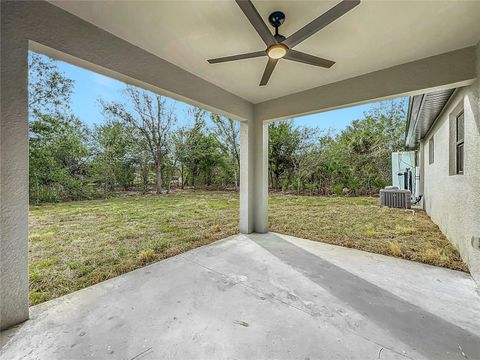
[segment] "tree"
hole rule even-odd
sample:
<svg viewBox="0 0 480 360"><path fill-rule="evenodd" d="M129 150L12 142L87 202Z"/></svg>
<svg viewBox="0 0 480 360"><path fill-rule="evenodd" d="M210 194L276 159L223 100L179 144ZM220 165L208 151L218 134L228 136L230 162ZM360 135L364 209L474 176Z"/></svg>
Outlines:
<svg viewBox="0 0 480 360"><path fill-rule="evenodd" d="M391 182L391 152L403 150L405 122L405 102L397 100L392 100L379 103L369 111L364 114L364 118L355 120L339 134L328 133L322 134L316 129L301 128L297 127L291 122L286 121L275 123L269 125L269 157L270 183L273 188L295 189L299 192L307 188L323 194L342 194L343 188L347 187L354 194L371 194Z"/></svg>
<svg viewBox="0 0 480 360"><path fill-rule="evenodd" d="M157 194L161 194L163 188L168 191L178 177L180 186L224 188L238 185L240 168L239 123L193 106L186 115L190 123L175 130L176 118L174 108L166 98L129 86L125 87L123 100L108 103L100 100L107 122L97 126L91 131L77 118L71 114L70 101L74 83L61 72L56 62L42 55L31 53L29 58L30 70L29 93L30 119L30 193L32 202L71 200L101 196L119 188L126 190L131 188L138 180L146 193L151 177L155 178ZM351 194L371 194L391 181L391 152L403 149L406 106L403 101L394 100L379 103L339 133L323 133L315 128L298 127L292 121L280 121L269 125L269 181L272 188L302 192L308 191L320 194L342 194L343 187L349 187Z"/></svg>
<svg viewBox="0 0 480 360"><path fill-rule="evenodd" d="M66 77L59 69L55 61L45 56L33 52L29 52L29 110L31 115L40 116L41 114L64 113L69 111L71 96L74 86L74 81Z"/></svg>
<svg viewBox="0 0 480 360"><path fill-rule="evenodd" d="M189 135L189 128L183 127L176 131L173 135L174 156L176 161L180 167L180 183L181 189L184 189L186 182L186 168L188 161L189 154L188 149L189 141L188 143Z"/></svg>
<svg viewBox="0 0 480 360"><path fill-rule="evenodd" d="M305 188L305 183L309 177L310 173L308 168L310 155L315 148L316 142L319 136L319 130L316 128L305 128L307 127L297 130L300 132L299 137L300 140L294 150L292 154L293 166L295 174L296 180L296 185L297 193L300 193L300 190Z"/></svg>
<svg viewBox="0 0 480 360"><path fill-rule="evenodd" d="M150 182L151 174L152 170L154 167L154 162L146 140L137 130L132 133L133 139L133 143L131 148L132 154L133 159L136 166L136 171L141 181L141 187L143 193L147 193Z"/></svg>
<svg viewBox="0 0 480 360"><path fill-rule="evenodd" d="M70 102L74 84L73 80L67 78L59 69L55 61L45 56L30 51L29 56L29 128L30 146L29 167L30 201L36 203L46 201L56 201L72 199L78 199L92 196L84 185L85 181L89 153L88 146L88 130L79 119L70 114Z"/></svg>
<svg viewBox="0 0 480 360"><path fill-rule="evenodd" d="M297 149L300 143L300 131L294 127L294 124L290 121L286 120L284 121L280 121L269 124L269 162L271 186L274 188L280 188L280 181L282 178L288 182L289 175L294 171L294 160L293 155Z"/></svg>
<svg viewBox="0 0 480 360"><path fill-rule="evenodd" d="M370 193L383 187L391 182L391 152L403 150L404 144L405 115L405 102L397 100L379 102L372 110L365 113L365 119L355 120L339 136L338 141L342 146L348 160L352 173L351 178L354 178L357 185L364 192Z"/></svg>
<svg viewBox="0 0 480 360"><path fill-rule="evenodd" d="M137 130L145 140L153 160L156 179L156 194L162 194L162 167L169 150L169 142L171 138L172 127L176 123L176 119L173 106L167 104L167 100L159 95L154 95L146 91L137 88L128 84L125 90L126 104L118 102L114 102L108 103L102 100L100 100L104 113L112 118L123 122L130 127Z"/></svg>
<svg viewBox="0 0 480 360"><path fill-rule="evenodd" d="M122 123L117 121L111 121L101 125L96 125L93 132L94 150L95 153L91 164L92 170L92 176L95 181L102 184L106 193L114 190L117 185L126 190L132 186L135 178L135 166L136 160L134 150L134 137L131 129L126 126Z"/></svg>
<svg viewBox="0 0 480 360"><path fill-rule="evenodd" d="M233 171L234 177L235 191L239 185L240 158L240 127L238 122L212 113L211 116L212 121L216 127L215 135L219 141L221 148L230 159L231 161L231 167Z"/></svg>
<svg viewBox="0 0 480 360"><path fill-rule="evenodd" d="M206 111L202 109L194 107L188 112L193 118L193 124L192 128L187 130L186 137L185 158L184 156L185 164L189 171L191 178L191 183L194 188L197 184L196 181L200 173L200 162L204 154L202 150L202 144L204 136Z"/></svg>
<svg viewBox="0 0 480 360"><path fill-rule="evenodd" d="M228 171L230 167L227 163L225 153L220 142L217 138L216 133L207 128L206 123L207 112L202 109L194 107L188 111L187 115L192 118L193 126L185 126L176 131L174 135L175 149L175 158L179 164L182 181L182 187L188 183L195 188L201 185L212 186L225 185Z"/></svg>
<svg viewBox="0 0 480 360"><path fill-rule="evenodd" d="M65 118L57 114L37 116L35 120L30 121L30 150L29 159L30 201L36 203L48 201L53 202L64 200L76 200L92 196L84 185L86 181L87 164L89 156L89 150L87 144L89 132L78 119L72 116Z"/></svg>

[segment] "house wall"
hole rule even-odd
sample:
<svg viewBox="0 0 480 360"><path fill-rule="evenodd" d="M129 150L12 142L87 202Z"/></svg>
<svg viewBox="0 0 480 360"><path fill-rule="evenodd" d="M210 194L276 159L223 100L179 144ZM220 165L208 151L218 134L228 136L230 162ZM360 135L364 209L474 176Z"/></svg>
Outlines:
<svg viewBox="0 0 480 360"><path fill-rule="evenodd" d="M428 133L422 141L420 149L420 160L423 167L424 208L433 220L447 237L458 249L462 257L467 264L476 282L480 285L480 249L474 247L472 243L472 237L480 237L480 82L478 78L474 84L456 91ZM454 120L455 116L462 107L464 111L465 136L464 141L464 174L452 174L452 156L454 148L450 145L450 123ZM429 165L429 140L434 136L434 162Z"/></svg>

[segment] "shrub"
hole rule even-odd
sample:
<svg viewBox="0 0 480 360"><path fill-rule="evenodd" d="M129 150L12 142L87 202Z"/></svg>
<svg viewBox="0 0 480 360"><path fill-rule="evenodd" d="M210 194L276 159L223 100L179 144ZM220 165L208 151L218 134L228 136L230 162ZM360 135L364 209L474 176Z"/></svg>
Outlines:
<svg viewBox="0 0 480 360"><path fill-rule="evenodd" d="M336 184L333 188L333 192L338 196L342 195L343 190L344 186L341 184Z"/></svg>
<svg viewBox="0 0 480 360"><path fill-rule="evenodd" d="M212 226L211 229L212 233L217 233L221 232L221 228L220 225L216 224Z"/></svg>
<svg viewBox="0 0 480 360"><path fill-rule="evenodd" d="M157 258L157 256L154 250L149 248L143 250L138 254L137 258L138 262L142 264L143 265L149 263L153 261Z"/></svg>
<svg viewBox="0 0 480 360"><path fill-rule="evenodd" d="M390 252L393 256L399 257L402 255L402 251L399 244L396 242L391 242L389 246L389 250Z"/></svg>

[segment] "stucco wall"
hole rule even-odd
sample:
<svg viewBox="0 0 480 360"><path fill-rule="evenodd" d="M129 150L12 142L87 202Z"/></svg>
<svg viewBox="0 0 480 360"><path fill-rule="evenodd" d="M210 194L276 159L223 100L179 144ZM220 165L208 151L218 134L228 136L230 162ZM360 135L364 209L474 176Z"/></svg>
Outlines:
<svg viewBox="0 0 480 360"><path fill-rule="evenodd" d="M27 59L28 43L26 39L19 37L5 21L6 13L3 0L1 6L1 45L0 60L1 64L0 101L0 251L0 330L27 319L28 315L28 165L27 76Z"/></svg>
<svg viewBox="0 0 480 360"><path fill-rule="evenodd" d="M473 247L471 243L473 236L480 237L480 95L480 83L478 79L473 85L457 90L422 143L421 151L423 151L422 161L424 178L424 206L426 211L447 237L458 249L462 257L467 264L476 282L480 285L480 250ZM462 106L464 111L465 136L464 141L464 175L450 175L449 166L450 162L449 157L450 118L455 115ZM428 142L434 136L434 164L429 164L429 149Z"/></svg>

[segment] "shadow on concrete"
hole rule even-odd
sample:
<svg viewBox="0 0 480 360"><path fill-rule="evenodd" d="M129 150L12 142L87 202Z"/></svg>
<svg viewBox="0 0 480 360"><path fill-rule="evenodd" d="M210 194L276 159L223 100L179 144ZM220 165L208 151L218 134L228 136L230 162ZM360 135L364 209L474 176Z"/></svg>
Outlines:
<svg viewBox="0 0 480 360"><path fill-rule="evenodd" d="M25 320L25 321L19 324L13 326L7 329L0 331L0 351L10 340L10 339L14 338L15 334L18 332L27 324L28 320Z"/></svg>
<svg viewBox="0 0 480 360"><path fill-rule="evenodd" d="M480 338L474 334L443 319L333 264L295 245L272 233L266 234L252 234L247 237L271 253L283 262L294 268L341 300L345 302L361 314L387 331L393 336L428 358L437 359L480 359Z"/></svg>

